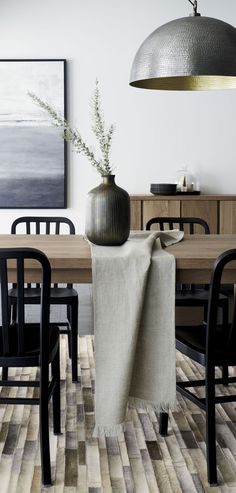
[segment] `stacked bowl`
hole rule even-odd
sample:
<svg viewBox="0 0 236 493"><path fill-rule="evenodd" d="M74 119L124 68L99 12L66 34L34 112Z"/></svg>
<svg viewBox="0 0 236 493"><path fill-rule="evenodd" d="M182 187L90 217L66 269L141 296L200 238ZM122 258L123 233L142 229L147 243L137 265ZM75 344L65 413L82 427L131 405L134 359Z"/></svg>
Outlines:
<svg viewBox="0 0 236 493"><path fill-rule="evenodd" d="M150 192L155 195L172 195L176 194L176 189L177 185L175 184L168 184L160 183L158 184L151 184L150 188Z"/></svg>

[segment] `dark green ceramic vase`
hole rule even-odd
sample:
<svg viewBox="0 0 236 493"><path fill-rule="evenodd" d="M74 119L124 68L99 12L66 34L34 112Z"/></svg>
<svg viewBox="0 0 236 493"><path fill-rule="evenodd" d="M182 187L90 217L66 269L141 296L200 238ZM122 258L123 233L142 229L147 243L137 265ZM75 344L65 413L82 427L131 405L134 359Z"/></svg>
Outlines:
<svg viewBox="0 0 236 493"><path fill-rule="evenodd" d="M129 194L124 190L115 184L115 175L107 175L102 177L103 179L102 183L97 187L91 190L88 195L86 214L86 223L85 232L88 239L94 244L111 246L112 245L122 245L128 238L130 230L130 201Z"/></svg>

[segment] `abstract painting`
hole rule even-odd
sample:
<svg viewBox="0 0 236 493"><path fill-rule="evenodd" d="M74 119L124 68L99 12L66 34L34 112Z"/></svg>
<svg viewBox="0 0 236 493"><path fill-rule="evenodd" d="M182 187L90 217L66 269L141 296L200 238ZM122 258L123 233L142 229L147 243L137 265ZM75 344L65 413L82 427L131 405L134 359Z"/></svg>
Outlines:
<svg viewBox="0 0 236 493"><path fill-rule="evenodd" d="M62 130L52 126L49 116L29 97L28 92L34 93L43 100L49 102L62 115L66 117L65 110L65 76L66 60L0 60L0 208L66 208L66 144L62 137Z"/></svg>

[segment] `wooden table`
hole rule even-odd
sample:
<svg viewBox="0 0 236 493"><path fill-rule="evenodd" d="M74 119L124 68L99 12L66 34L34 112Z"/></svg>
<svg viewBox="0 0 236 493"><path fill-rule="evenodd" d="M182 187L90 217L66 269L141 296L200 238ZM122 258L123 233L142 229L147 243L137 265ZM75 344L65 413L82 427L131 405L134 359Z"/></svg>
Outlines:
<svg viewBox="0 0 236 493"><path fill-rule="evenodd" d="M60 282L88 283L92 282L91 259L90 246L82 236L78 235L73 236L63 235L58 236L34 235L0 235L0 248L13 247L31 247L41 249L48 257L52 267L52 281ZM167 248L167 251L173 254L176 259L177 277L177 281L181 282L206 283L210 281L211 270L215 259L219 254L229 249L236 248L236 235L195 235L193 236L185 235L184 239L179 243ZM37 264L33 261L27 261L25 282L35 281L39 281L39 273ZM236 261L225 271L224 281L228 283L232 283L236 284ZM14 266L12 263L12 274L8 281L14 281Z"/></svg>

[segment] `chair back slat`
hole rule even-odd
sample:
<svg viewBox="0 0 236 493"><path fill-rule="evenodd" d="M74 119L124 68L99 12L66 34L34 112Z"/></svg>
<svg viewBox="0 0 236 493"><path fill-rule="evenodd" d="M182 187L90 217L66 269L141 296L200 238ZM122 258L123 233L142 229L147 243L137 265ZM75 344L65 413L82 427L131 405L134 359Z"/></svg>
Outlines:
<svg viewBox="0 0 236 493"><path fill-rule="evenodd" d="M9 342L9 314L8 291L8 282L7 267L7 263L5 258L0 258L0 262L1 296L2 319L2 337L3 353L4 355L9 354L10 349Z"/></svg>
<svg viewBox="0 0 236 493"><path fill-rule="evenodd" d="M208 225L206 221L200 218L190 217L152 217L146 224L145 230L150 230L153 224L158 226L161 231L165 230L165 224L168 230L173 229L174 224L178 224L180 230L183 231L185 226L189 226L189 234L194 234L194 227L197 225L202 228L202 234L210 234L210 230Z"/></svg>
<svg viewBox="0 0 236 493"><path fill-rule="evenodd" d="M18 258L17 261L17 302L18 324L18 354L23 354L25 348L24 333L25 316L24 295L24 259L22 258Z"/></svg>
<svg viewBox="0 0 236 493"><path fill-rule="evenodd" d="M60 223L61 222L57 221L56 222L55 234L58 235L60 232Z"/></svg>
<svg viewBox="0 0 236 493"><path fill-rule="evenodd" d="M193 235L194 233L194 225L195 224L191 223L189 225L190 234Z"/></svg>
<svg viewBox="0 0 236 493"><path fill-rule="evenodd" d="M75 235L75 227L72 221L66 217L54 216L50 216L46 217L42 216L25 216L18 218L12 223L11 230L11 234L17 234L18 227L21 225L25 227L26 234L31 234L31 226L34 226L36 234L42 234L42 233L47 235L52 234L59 235L61 231L61 226L64 225L69 233L71 235ZM40 288L40 283L36 283L36 288ZM71 288L74 286L71 284L67 284L67 287ZM32 284L28 283L26 287L31 288ZM52 285L57 288L59 284ZM55 224L55 229L53 228ZM43 228L40 227L43 226Z"/></svg>
<svg viewBox="0 0 236 493"><path fill-rule="evenodd" d="M49 315L50 297L51 269L49 261L45 254L36 249L28 248L12 248L4 249L0 248L0 271L2 323L2 346L3 356L6 356L13 351L15 356L20 356L24 354L26 350L26 341L24 336L25 330L25 310L24 287L24 259L33 259L40 263L42 277L41 288L42 286L41 297L41 307L39 324L40 336L40 350L45 359L48 357L49 345ZM11 326L10 316L8 294L8 281L7 260L16 260L17 298L17 308L18 318ZM14 340L13 347L11 343L12 336Z"/></svg>
<svg viewBox="0 0 236 493"><path fill-rule="evenodd" d="M60 228L62 224L67 225L68 230L69 234L75 234L75 227L72 221L66 217L56 216L50 216L46 217L42 216L23 216L18 218L12 223L11 230L11 234L16 234L19 224L25 225L26 229L26 234L31 234L31 230L30 226L34 224L36 228L36 234L39 226L39 234L41 233L40 228L41 224L46 224L46 234L52 234L50 226L55 222L55 234L60 234Z"/></svg>

